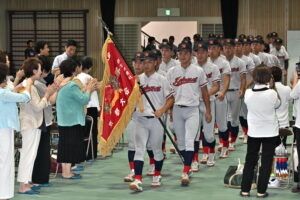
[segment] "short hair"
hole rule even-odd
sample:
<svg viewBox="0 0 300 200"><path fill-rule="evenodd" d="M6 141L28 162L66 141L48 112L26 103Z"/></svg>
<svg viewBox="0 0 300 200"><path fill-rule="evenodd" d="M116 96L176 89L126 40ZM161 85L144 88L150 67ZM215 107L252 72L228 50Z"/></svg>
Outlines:
<svg viewBox="0 0 300 200"><path fill-rule="evenodd" d="M93 66L93 62L91 57L85 56L84 57L83 56L81 60L82 66L83 71L85 69L89 69Z"/></svg>
<svg viewBox="0 0 300 200"><path fill-rule="evenodd" d="M156 40L154 36L153 38L152 36L148 38L148 42L151 43L151 42Z"/></svg>
<svg viewBox="0 0 300 200"><path fill-rule="evenodd" d="M271 71L273 78L275 82L281 82L282 80L282 71L279 67L275 66L273 66L272 68L271 66Z"/></svg>
<svg viewBox="0 0 300 200"><path fill-rule="evenodd" d="M48 44L46 41L38 41L36 44L35 51L38 53L40 53L40 50L45 48L43 47Z"/></svg>
<svg viewBox="0 0 300 200"><path fill-rule="evenodd" d="M27 42L27 46L30 42L34 42L32 40L28 40Z"/></svg>
<svg viewBox="0 0 300 200"><path fill-rule="evenodd" d="M77 65L77 63L73 60L75 59L70 58L66 60L65 60L61 63L59 67L61 74L65 75L63 76L65 77L69 77L73 76L74 71L75 72Z"/></svg>
<svg viewBox="0 0 300 200"><path fill-rule="evenodd" d="M175 40L175 37L173 36L169 36L169 40Z"/></svg>
<svg viewBox="0 0 300 200"><path fill-rule="evenodd" d="M164 38L163 40L162 38L162 43L167 42L168 44L168 39Z"/></svg>
<svg viewBox="0 0 300 200"><path fill-rule="evenodd" d="M73 46L77 47L77 42L74 40L68 40L66 43L65 47L66 45L66 47Z"/></svg>
<svg viewBox="0 0 300 200"><path fill-rule="evenodd" d="M256 83L261 84L266 84L270 82L272 76L270 68L263 64L259 65L253 70L253 78Z"/></svg>
<svg viewBox="0 0 300 200"><path fill-rule="evenodd" d="M0 50L0 63L4 63L5 64L6 63L6 59L7 53L4 51Z"/></svg>
<svg viewBox="0 0 300 200"><path fill-rule="evenodd" d="M46 56L41 55L39 56L38 57L38 58L41 62L41 70L46 72L47 73L51 71L52 65L50 59Z"/></svg>
<svg viewBox="0 0 300 200"><path fill-rule="evenodd" d="M6 81L9 69L8 70L8 66L3 63L0 63L0 84L4 83Z"/></svg>
<svg viewBox="0 0 300 200"><path fill-rule="evenodd" d="M36 58L29 58L25 60L22 66L23 71L24 69L25 78L28 78L34 75L33 70L38 70L39 66L40 64L41 66L41 62Z"/></svg>

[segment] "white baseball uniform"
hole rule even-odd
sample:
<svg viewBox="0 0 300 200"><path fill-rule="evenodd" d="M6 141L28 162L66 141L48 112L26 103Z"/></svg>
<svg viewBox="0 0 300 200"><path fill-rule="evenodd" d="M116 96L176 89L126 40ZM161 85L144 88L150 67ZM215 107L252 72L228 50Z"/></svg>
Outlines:
<svg viewBox="0 0 300 200"><path fill-rule="evenodd" d="M227 100L226 95L223 100L224 101L221 101L217 98L215 102L216 106L215 110L216 112L216 122L218 126L219 131L223 132L227 131L227 109L228 103L227 105ZM214 62L212 63L218 66L221 75L220 90L221 91L222 91L224 86L224 76L228 74L230 75L231 74L231 70L229 62L223 56L219 56L218 58L211 62Z"/></svg>
<svg viewBox="0 0 300 200"><path fill-rule="evenodd" d="M205 116L206 108L201 93L200 98L200 108L199 106L200 112L200 120L199 127L203 126L203 130L204 136L206 140L208 143L212 143L215 139L214 133L215 113L215 99L216 99L215 95L211 95L210 98L210 104L212 119L210 123L209 123L205 120ZM211 62L212 61L207 61L206 63L202 65L198 64L204 71L206 75L208 81L207 88L209 92L212 89L215 82L220 82L221 80L221 74L219 70L219 67ZM196 136L196 141L199 141L200 132L199 130L197 137Z"/></svg>
<svg viewBox="0 0 300 200"><path fill-rule="evenodd" d="M159 67L159 70L166 72L168 72L169 69L179 64L179 61L176 60L171 58L171 60L167 63L166 64L163 60L161 63Z"/></svg>
<svg viewBox="0 0 300 200"><path fill-rule="evenodd" d="M248 56L251 58L252 58L253 62L254 62L255 66L257 66L261 64L261 60L260 60L259 56L256 55L250 52Z"/></svg>
<svg viewBox="0 0 300 200"><path fill-rule="evenodd" d="M154 117L153 110L144 95L142 95L144 108L144 112L140 112L138 105L136 109L137 116L136 121L135 148L135 155L134 160L143 161L144 159L144 154L146 150L148 140L154 154L154 158L157 162L163 160L163 156L162 147L164 130L160 123L158 119ZM156 109L159 109L165 105L167 99L173 95L173 91L169 83L166 78L156 72L149 77L144 73L139 76L141 85L144 89Z"/></svg>

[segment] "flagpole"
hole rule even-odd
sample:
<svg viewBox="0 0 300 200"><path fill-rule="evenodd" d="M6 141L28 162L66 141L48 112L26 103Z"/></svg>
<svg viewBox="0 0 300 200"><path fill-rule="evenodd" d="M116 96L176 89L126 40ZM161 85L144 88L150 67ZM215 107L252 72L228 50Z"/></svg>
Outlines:
<svg viewBox="0 0 300 200"><path fill-rule="evenodd" d="M184 164L184 159L177 145L173 139L169 131L164 123L161 118L158 118L159 121L170 140L177 152L183 164ZM154 112L156 111L156 109L149 97L142 86L141 86L139 82L138 81L139 86L146 98L151 107ZM113 34L110 32L105 22L104 22L101 17L100 19L105 30L110 37L111 37L112 41L114 41ZM124 60L127 65L128 66L129 66L121 52L115 42L114 42L115 46ZM130 66L129 69L131 70ZM134 72L131 73L135 74Z"/></svg>

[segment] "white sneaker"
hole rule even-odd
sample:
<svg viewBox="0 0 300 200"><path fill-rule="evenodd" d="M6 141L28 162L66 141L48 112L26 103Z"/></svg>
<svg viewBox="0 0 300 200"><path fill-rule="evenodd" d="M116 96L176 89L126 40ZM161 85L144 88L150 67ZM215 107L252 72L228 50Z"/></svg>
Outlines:
<svg viewBox="0 0 300 200"><path fill-rule="evenodd" d="M247 144L248 136L246 134L244 137L243 144Z"/></svg>
<svg viewBox="0 0 300 200"><path fill-rule="evenodd" d="M276 177L270 177L269 183L268 184L268 188L279 188L280 186L280 180Z"/></svg>
<svg viewBox="0 0 300 200"><path fill-rule="evenodd" d="M155 171L155 165L153 164L152 163L149 167L147 174L147 176L153 176Z"/></svg>
<svg viewBox="0 0 300 200"><path fill-rule="evenodd" d="M185 173L183 173L181 179L181 183L184 187L185 186L189 185L190 182L189 175Z"/></svg>
<svg viewBox="0 0 300 200"><path fill-rule="evenodd" d="M202 140L200 140L199 147L200 150L203 150L203 145Z"/></svg>
<svg viewBox="0 0 300 200"><path fill-rule="evenodd" d="M172 145L169 150L170 150L171 153L175 154L176 152L176 150L174 146Z"/></svg>
<svg viewBox="0 0 300 200"><path fill-rule="evenodd" d="M231 151L235 151L236 150L235 147L235 143L229 143L229 147L228 150Z"/></svg>
<svg viewBox="0 0 300 200"><path fill-rule="evenodd" d="M208 154L203 154L203 156L201 160L200 161L201 164L207 164L208 156Z"/></svg>
<svg viewBox="0 0 300 200"><path fill-rule="evenodd" d="M211 153L208 155L207 166L211 167L215 166L214 155L216 154Z"/></svg>
<svg viewBox="0 0 300 200"><path fill-rule="evenodd" d="M132 182L134 179L134 174L135 176L134 170L131 170L129 174L125 177L124 178L124 182Z"/></svg>
<svg viewBox="0 0 300 200"><path fill-rule="evenodd" d="M219 158L222 159L228 158L229 151L228 151L227 147L223 147L220 154Z"/></svg>
<svg viewBox="0 0 300 200"><path fill-rule="evenodd" d="M161 178L160 174L159 176L153 176L153 178L152 182L151 187L160 187L161 183L162 176Z"/></svg>
<svg viewBox="0 0 300 200"><path fill-rule="evenodd" d="M129 186L130 189L136 191L136 192L140 192L143 191L142 184L143 183L139 180L136 180L132 182Z"/></svg>
<svg viewBox="0 0 300 200"><path fill-rule="evenodd" d="M192 172L198 172L199 170L199 163L197 161L193 161L195 162L192 162L191 167Z"/></svg>

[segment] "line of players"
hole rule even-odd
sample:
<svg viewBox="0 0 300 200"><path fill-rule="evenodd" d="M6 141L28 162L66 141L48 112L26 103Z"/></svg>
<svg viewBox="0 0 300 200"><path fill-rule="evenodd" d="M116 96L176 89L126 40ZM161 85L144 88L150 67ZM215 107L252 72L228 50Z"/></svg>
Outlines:
<svg viewBox="0 0 300 200"><path fill-rule="evenodd" d="M218 158L223 159L228 158L229 152L236 149L235 143L238 136L240 123L244 133L241 137L247 144L247 109L243 100L245 90L253 85L253 80L251 74L254 68L262 63L270 67L277 66L286 71L288 56L281 39L274 39L272 50L276 56L265 52L266 46L262 38L242 35L235 40L231 39L220 40L216 38L195 42L193 45L187 36L178 46L178 60L172 59L173 46L166 42L161 43L158 50L154 50L142 52L137 52L132 60L134 69L138 80L157 110L154 113L144 94L142 95L144 111L140 112L138 105L126 130L129 145L128 156L130 171L129 175L124 178L124 182L131 182L129 188L135 191L142 191L142 173L144 165L144 153L148 151L150 166L147 175L153 176L151 187L160 187L162 178L161 173L164 159L165 143L164 130L157 118L163 119L172 131L179 150L184 159L184 165L180 183L185 186L189 184L191 173L199 171L199 163L198 159L200 139L202 140L204 154L200 162L210 167L215 166L215 150L216 142L214 130L217 124L220 143L218 149L220 153Z"/></svg>

